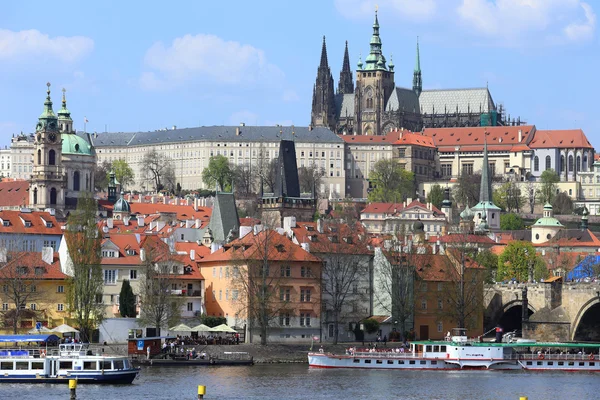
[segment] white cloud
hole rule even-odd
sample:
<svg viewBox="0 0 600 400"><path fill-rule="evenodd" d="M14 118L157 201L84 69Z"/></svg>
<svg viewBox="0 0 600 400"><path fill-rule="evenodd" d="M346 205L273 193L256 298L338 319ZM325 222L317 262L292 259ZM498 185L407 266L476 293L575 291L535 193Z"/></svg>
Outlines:
<svg viewBox="0 0 600 400"><path fill-rule="evenodd" d="M284 74L278 67L268 62L263 50L248 45L233 41L226 41L219 37L207 34L187 35L174 39L170 46L166 46L161 42L156 42L147 50L144 60L145 65L151 70L143 72L140 78L140 83L142 87L150 90L155 89L167 88L193 82L200 82L209 84L250 85L258 82L279 84L283 80Z"/></svg>
<svg viewBox="0 0 600 400"><path fill-rule="evenodd" d="M4 29L0 29L0 59L9 60L19 60L28 59L32 57L49 56L57 60L65 62L73 62L79 60L93 50L94 46L94 41L90 38L82 36L77 36L67 37L63 36L51 37L36 30L25 30L16 32Z"/></svg>
<svg viewBox="0 0 600 400"><path fill-rule="evenodd" d="M258 114L252 112L248 110L241 110L231 114L228 120L229 125L238 125L242 123L249 126L254 126L259 125L259 121Z"/></svg>
<svg viewBox="0 0 600 400"><path fill-rule="evenodd" d="M536 44L554 44L570 40L586 39L593 35L596 19L594 12L588 4L580 0L463 0L457 9L460 19L465 27L474 34L482 34L502 45L509 46L518 46L532 42Z"/></svg>
<svg viewBox="0 0 600 400"><path fill-rule="evenodd" d="M338 11L347 18L358 19L368 16L372 19L376 6L383 12L388 13L392 13L396 16L404 18L428 18L434 15L437 7L436 0L335 0L335 5Z"/></svg>

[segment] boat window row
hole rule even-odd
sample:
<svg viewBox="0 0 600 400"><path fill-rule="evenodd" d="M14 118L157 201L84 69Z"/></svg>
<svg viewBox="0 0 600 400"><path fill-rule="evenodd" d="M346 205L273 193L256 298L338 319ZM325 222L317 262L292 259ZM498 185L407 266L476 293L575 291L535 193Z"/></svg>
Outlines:
<svg viewBox="0 0 600 400"><path fill-rule="evenodd" d="M0 364L0 370L4 371L9 370L44 370L44 362L40 361L2 361Z"/></svg>
<svg viewBox="0 0 600 400"><path fill-rule="evenodd" d="M410 365L416 365L416 360L386 360L388 365L392 365L396 362L399 365L409 364ZM369 359L363 359L363 363L366 364L372 364L373 360ZM419 360L419 365L426 365L427 361L423 360ZM362 359L354 358L353 361L355 363L360 363ZM375 360L376 365L377 364L384 364L383 360ZM433 365L437 365L437 361L431 359L430 364Z"/></svg>
<svg viewBox="0 0 600 400"><path fill-rule="evenodd" d="M538 361L537 360L536 365L541 366L543 365L552 366L554 365L554 361L548 361L546 362L542 361ZM577 365L580 366L585 366L585 365L591 366L595 366L595 362L589 362L586 364L586 362L578 362ZM575 362L571 361L567 362L567 366L575 366L576 364ZM559 366L564 366L566 362L562 361L558 361L557 364ZM527 361L526 364L528 366L532 366L534 362L530 361Z"/></svg>
<svg viewBox="0 0 600 400"><path fill-rule="evenodd" d="M425 351L428 352L446 352L446 345L426 345L425 347Z"/></svg>

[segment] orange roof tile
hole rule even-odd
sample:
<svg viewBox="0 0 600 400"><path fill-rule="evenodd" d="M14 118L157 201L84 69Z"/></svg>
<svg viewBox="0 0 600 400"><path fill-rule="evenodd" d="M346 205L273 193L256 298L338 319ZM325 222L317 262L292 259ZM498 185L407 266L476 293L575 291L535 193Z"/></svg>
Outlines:
<svg viewBox="0 0 600 400"><path fill-rule="evenodd" d="M296 227L291 229L298 243L309 243L311 253L336 253L360 255L367 254L373 254L373 251L369 250L365 241L364 227L359 222L353 228L347 224L325 221L323 224L323 234L318 231L316 222L297 222Z"/></svg>
<svg viewBox="0 0 600 400"><path fill-rule="evenodd" d="M16 258L0 268L0 279L13 277L17 276L17 267L28 267L24 276L21 272L18 276L28 279L37 280L63 280L69 278L61 270L59 257L58 253L53 253L53 257L52 264L48 264L42 260L42 252L27 252L22 254L17 258ZM41 267L41 269L36 268Z"/></svg>
<svg viewBox="0 0 600 400"><path fill-rule="evenodd" d="M29 196L28 192L29 188L29 182L25 180L2 180L0 183L0 207L26 207L29 203Z"/></svg>
<svg viewBox="0 0 600 400"><path fill-rule="evenodd" d="M156 203L137 203L133 202L130 203L131 209L131 213L134 214L148 215L157 214L161 212L165 213L176 213L178 220L200 219L204 220L208 220L212 213L212 209L207 207L202 207L195 211L194 206L188 205L179 205Z"/></svg>
<svg viewBox="0 0 600 400"><path fill-rule="evenodd" d="M35 211L27 212L7 210L0 210L0 218L3 221L8 221L9 225L0 224L0 233L36 234L57 235L62 235L63 233L61 226L57 221L56 218L47 212ZM29 221L31 226L26 226L23 221Z"/></svg>
<svg viewBox="0 0 600 400"><path fill-rule="evenodd" d="M573 129L571 130L537 130L534 135L533 139L529 145L532 148L586 148L593 149L593 147L588 140L582 129Z"/></svg>
<svg viewBox="0 0 600 400"><path fill-rule="evenodd" d="M406 130L401 131L399 130L393 130L384 135L337 135L347 143L372 144L372 143L402 145L411 145L435 148L433 141L428 137L420 133L416 133Z"/></svg>
<svg viewBox="0 0 600 400"><path fill-rule="evenodd" d="M425 128L424 134L432 138L439 151L449 151L444 148L451 147L461 146L461 150L465 146L481 146L483 149L484 139L484 134L487 133L487 138L488 150L493 151L491 146L502 146L495 150L510 149L513 145L522 144L527 144L531 132L536 130L534 125L528 126L515 126L483 127L467 127L445 128ZM519 142L519 131L521 131L521 139Z"/></svg>
<svg viewBox="0 0 600 400"><path fill-rule="evenodd" d="M269 261L300 262L322 262L319 258L312 254L306 251L299 245L294 244L287 236L280 234L272 230L263 230L256 235L252 233L247 234L243 238L234 240L222 248L204 258L202 262L242 260L259 260L263 259L264 255L261 244L268 243L267 257Z"/></svg>

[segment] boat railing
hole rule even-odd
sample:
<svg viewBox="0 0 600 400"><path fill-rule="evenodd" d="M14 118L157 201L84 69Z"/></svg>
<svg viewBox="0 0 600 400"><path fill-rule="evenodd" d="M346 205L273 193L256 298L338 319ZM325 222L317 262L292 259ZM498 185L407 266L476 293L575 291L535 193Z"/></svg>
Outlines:
<svg viewBox="0 0 600 400"><path fill-rule="evenodd" d="M514 354L506 355L505 354L504 359L515 360L527 360L540 361L544 360L559 361L563 360L582 361L600 361L600 355L591 353L583 354L573 354L565 353L561 354L553 353L518 353Z"/></svg>
<svg viewBox="0 0 600 400"><path fill-rule="evenodd" d="M8 348L0 350L0 358L32 358L30 357L37 358L42 358L47 355L47 350L43 348L36 348L32 349L24 348L17 348L11 349Z"/></svg>
<svg viewBox="0 0 600 400"><path fill-rule="evenodd" d="M361 357L382 358L416 358L416 355L411 352L406 352L384 351L352 351L347 354L353 356Z"/></svg>

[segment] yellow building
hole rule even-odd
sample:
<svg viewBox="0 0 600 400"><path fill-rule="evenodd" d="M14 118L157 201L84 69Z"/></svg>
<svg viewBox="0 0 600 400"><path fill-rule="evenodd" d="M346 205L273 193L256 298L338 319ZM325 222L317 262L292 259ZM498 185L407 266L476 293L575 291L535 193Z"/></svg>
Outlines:
<svg viewBox="0 0 600 400"><path fill-rule="evenodd" d="M0 269L0 301L2 305L2 314L0 332L5 333L12 333L15 325L18 333L25 333L36 326L36 322L40 322L42 326L52 328L67 322L68 314L68 277L61 272L58 254L53 252L52 248L43 248L42 252L25 252L14 255Z"/></svg>

